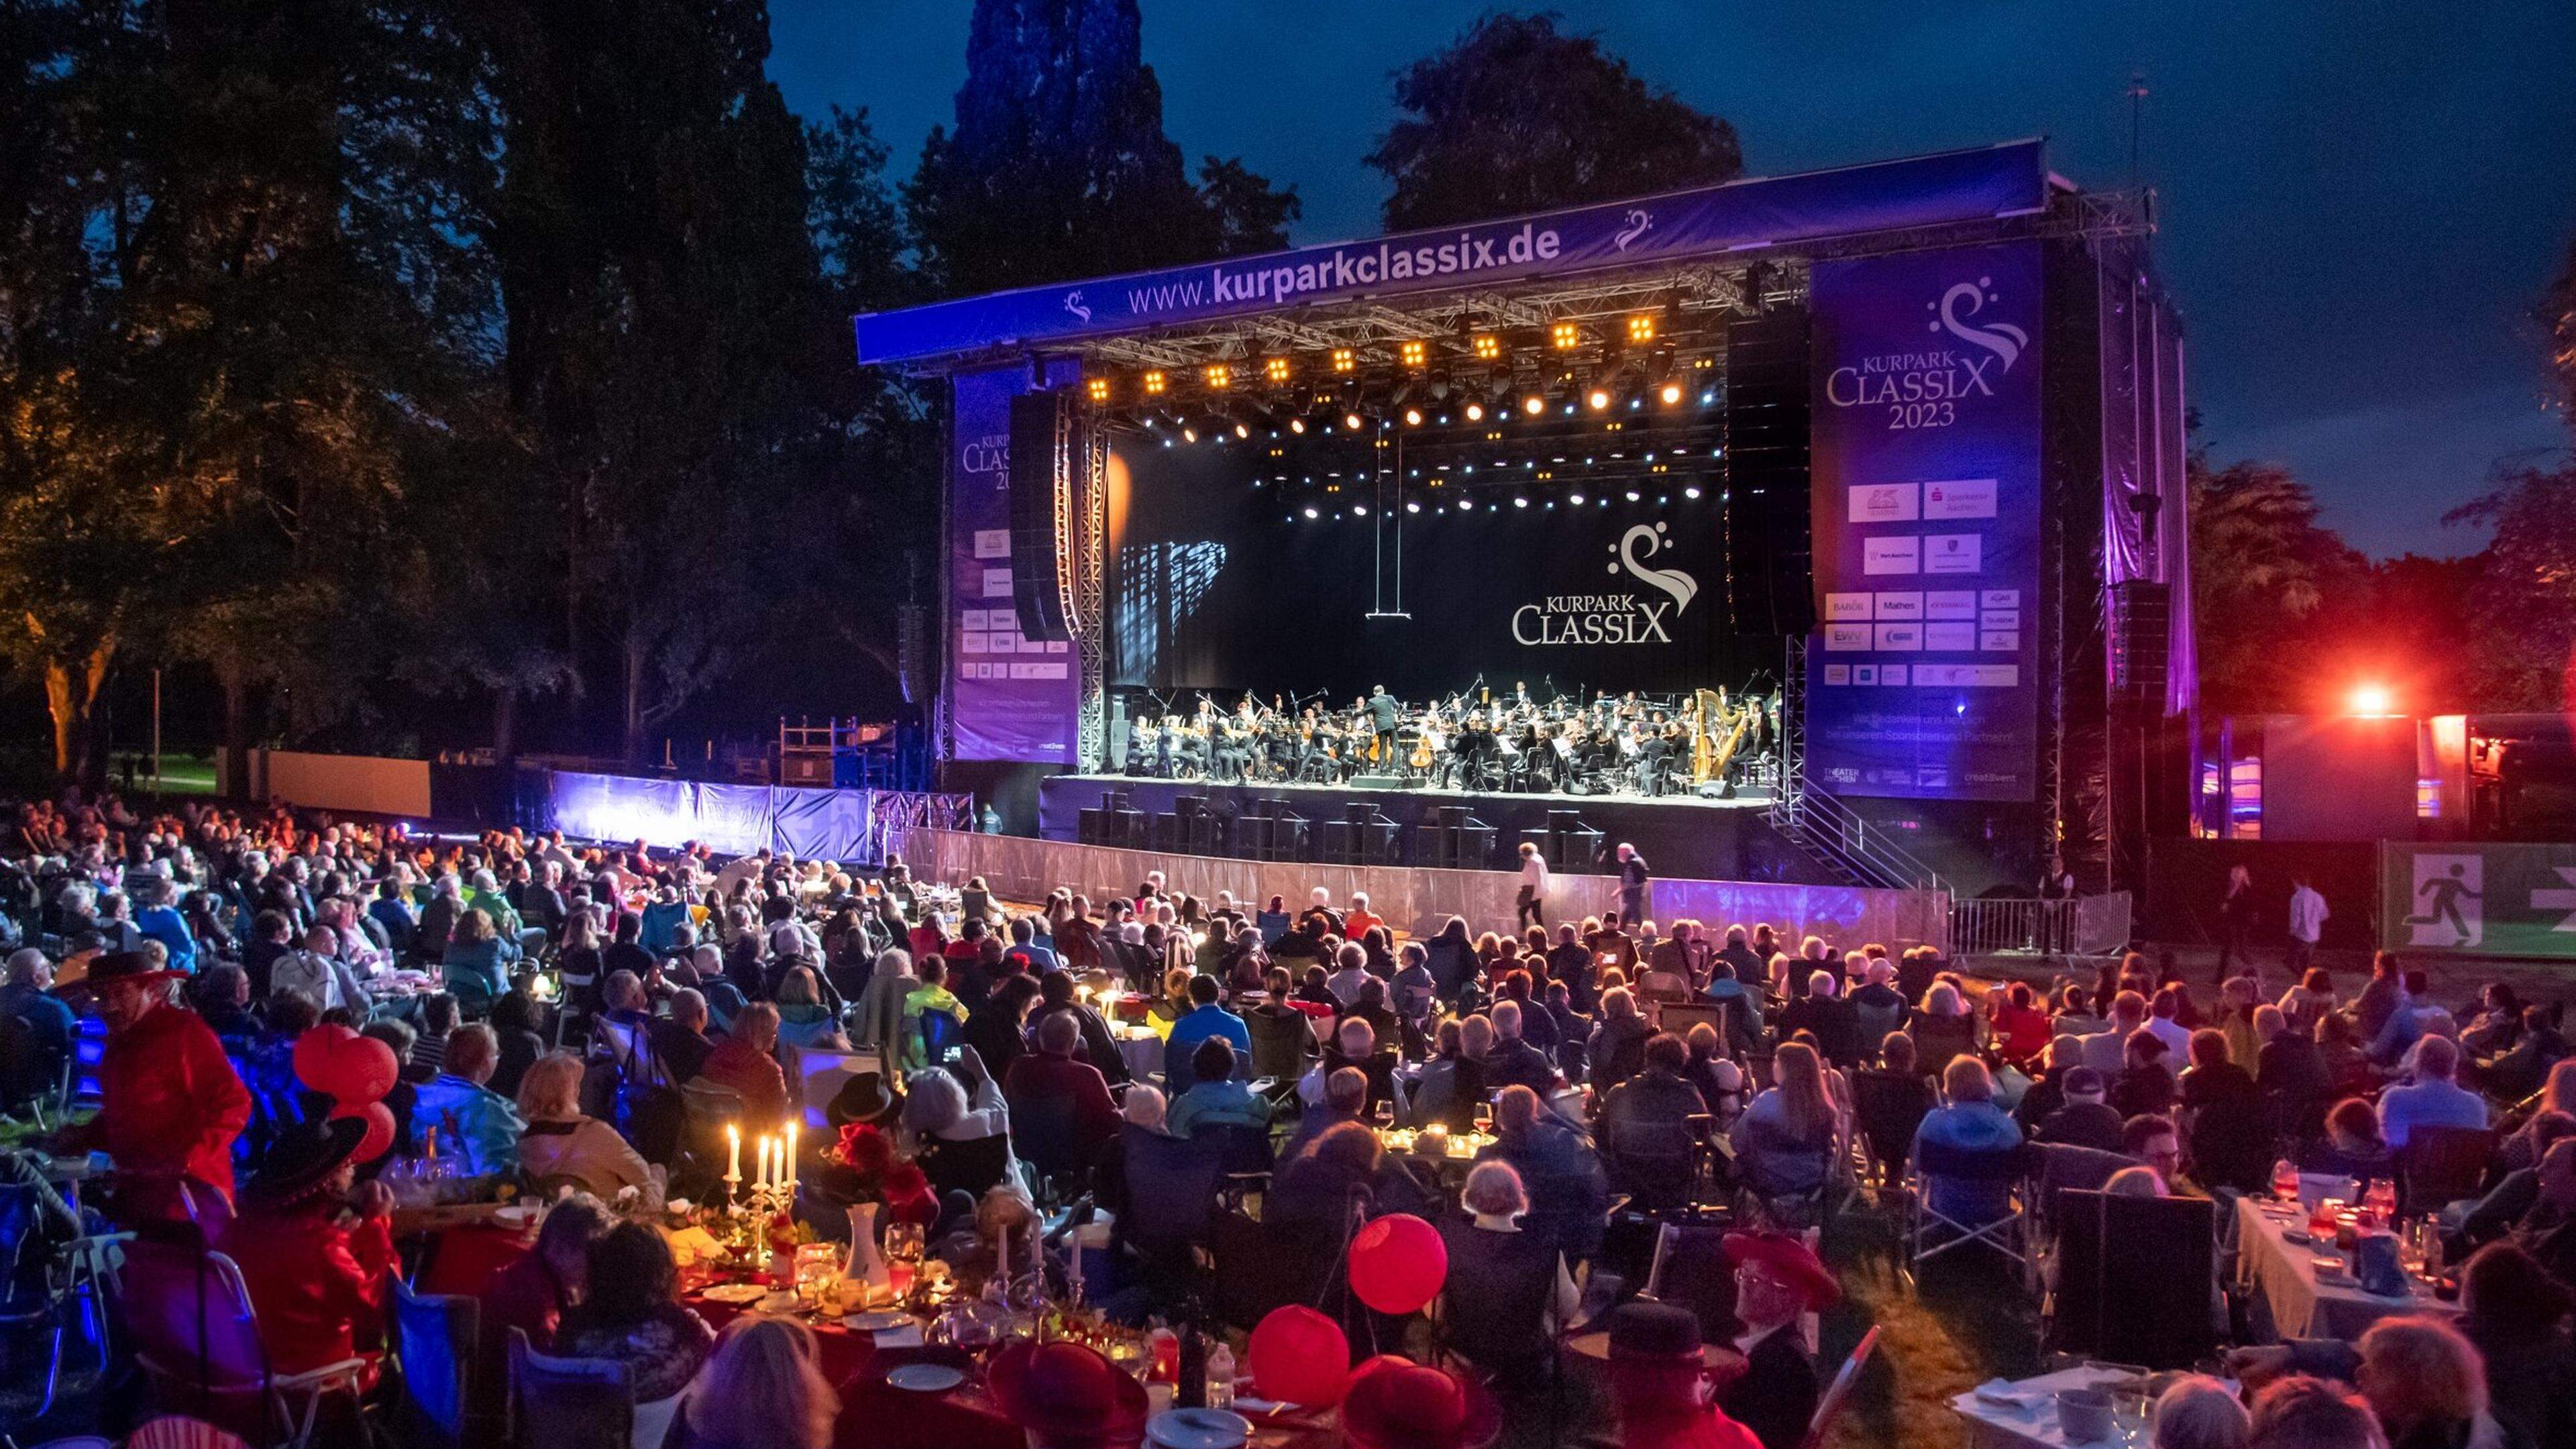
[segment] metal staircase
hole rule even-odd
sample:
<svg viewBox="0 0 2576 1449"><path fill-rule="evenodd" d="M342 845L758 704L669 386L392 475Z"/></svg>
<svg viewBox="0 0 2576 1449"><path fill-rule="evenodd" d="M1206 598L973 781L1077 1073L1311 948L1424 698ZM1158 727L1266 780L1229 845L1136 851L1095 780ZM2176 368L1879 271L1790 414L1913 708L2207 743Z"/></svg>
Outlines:
<svg viewBox="0 0 2576 1449"><path fill-rule="evenodd" d="M1765 814L1769 825L1794 844L1831 877L1850 886L1949 892L1944 879L1889 834L1809 779L1804 769L1805 639L1790 640L1782 674L1780 783Z"/></svg>

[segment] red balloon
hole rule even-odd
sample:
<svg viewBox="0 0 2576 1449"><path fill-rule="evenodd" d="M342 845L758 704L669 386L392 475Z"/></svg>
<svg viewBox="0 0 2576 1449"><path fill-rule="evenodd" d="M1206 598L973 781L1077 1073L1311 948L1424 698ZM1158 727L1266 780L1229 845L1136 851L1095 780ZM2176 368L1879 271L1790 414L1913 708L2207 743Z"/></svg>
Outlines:
<svg viewBox="0 0 2576 1449"><path fill-rule="evenodd" d="M315 1026L298 1036L292 1051L292 1063L295 1077L311 1090L328 1094L331 1090L324 1084L332 1076L330 1064L338 1048L345 1042L358 1039L358 1033L344 1025L334 1023Z"/></svg>
<svg viewBox="0 0 2576 1449"><path fill-rule="evenodd" d="M1348 1255L1348 1281L1353 1292L1365 1304L1380 1312L1399 1315L1413 1313L1429 1305L1445 1283L1447 1264L1445 1245L1437 1230L1420 1217L1398 1214L1370 1220L1354 1235Z"/></svg>
<svg viewBox="0 0 2576 1449"><path fill-rule="evenodd" d="M299 1038L293 1053L296 1075L305 1086L344 1105L369 1103L381 1099L397 1081L398 1063L389 1045L336 1025L317 1026Z"/></svg>
<svg viewBox="0 0 2576 1449"><path fill-rule="evenodd" d="M351 1159L359 1163L371 1162L385 1154L392 1146L395 1124L390 1110L382 1101L361 1103L344 1103L335 1107L330 1115L333 1119L352 1118L363 1120L367 1126L366 1134Z"/></svg>
<svg viewBox="0 0 2576 1449"><path fill-rule="evenodd" d="M1341 1401L1349 1375L1350 1351L1345 1333L1333 1319L1302 1304L1279 1307L1264 1317L1250 1336L1246 1362L1261 1397L1311 1407L1328 1407Z"/></svg>

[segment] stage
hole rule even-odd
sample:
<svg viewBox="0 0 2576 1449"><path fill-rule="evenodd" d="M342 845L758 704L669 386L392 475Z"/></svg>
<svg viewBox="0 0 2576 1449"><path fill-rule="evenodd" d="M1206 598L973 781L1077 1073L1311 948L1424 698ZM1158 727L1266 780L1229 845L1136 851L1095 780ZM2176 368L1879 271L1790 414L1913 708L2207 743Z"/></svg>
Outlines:
<svg viewBox="0 0 2576 1449"><path fill-rule="evenodd" d="M1277 800L1310 824L1307 858L1317 859L1325 822L1343 820L1350 806L1366 807L1399 825L1392 865L1442 864L1472 869L1515 869L1522 831L1548 827L1552 812L1571 812L1585 827L1602 832L1604 852L1622 842L1634 845L1657 875L1739 880L1795 879L1804 857L1772 832L1764 817L1768 795L1748 789L1731 801L1697 798L1483 793L1431 788L1395 790L1280 783L1234 785L1085 773L1050 777L1040 785L1039 829L1043 839L1071 842L1081 840L1079 812L1101 807L1105 792L1122 792L1145 818L1176 814L1181 796L1204 797L1231 855L1236 823L1263 801ZM1418 827L1439 823L1441 807L1462 807L1495 834L1487 859L1453 862L1425 861Z"/></svg>

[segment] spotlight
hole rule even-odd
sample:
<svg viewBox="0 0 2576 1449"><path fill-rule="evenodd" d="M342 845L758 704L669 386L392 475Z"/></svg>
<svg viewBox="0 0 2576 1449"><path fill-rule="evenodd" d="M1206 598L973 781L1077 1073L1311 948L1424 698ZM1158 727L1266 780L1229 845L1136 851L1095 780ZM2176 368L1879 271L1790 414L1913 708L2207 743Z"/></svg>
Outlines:
<svg viewBox="0 0 2576 1449"><path fill-rule="evenodd" d="M1419 514L1421 507L1418 501L1408 501L1405 505L1405 511L1409 514Z"/></svg>
<svg viewBox="0 0 2576 1449"><path fill-rule="evenodd" d="M1095 403L1105 403L1110 397L1110 383L1107 377L1093 377L1086 380L1086 388L1089 399Z"/></svg>
<svg viewBox="0 0 2576 1449"><path fill-rule="evenodd" d="M1472 511L1473 505L1472 500L1462 498L1457 505L1460 512Z"/></svg>
<svg viewBox="0 0 2576 1449"><path fill-rule="evenodd" d="M1523 399L1522 408L1524 413L1532 417L1540 415L1544 410L1546 405L1543 397L1537 394L1532 394Z"/></svg>
<svg viewBox="0 0 2576 1449"><path fill-rule="evenodd" d="M1306 420L1302 417L1291 417L1289 424L1292 433L1303 435L1307 430Z"/></svg>
<svg viewBox="0 0 2576 1449"><path fill-rule="evenodd" d="M1349 348L1335 348L1330 352L1331 368L1338 373L1349 373L1355 369L1355 352Z"/></svg>
<svg viewBox="0 0 2576 1449"><path fill-rule="evenodd" d="M1404 366L1411 368L1418 368L1424 365L1427 359L1427 350L1424 342L1418 339L1408 339L1399 343L1399 359Z"/></svg>
<svg viewBox="0 0 2576 1449"><path fill-rule="evenodd" d="M1579 493L1570 494L1569 502L1574 505L1582 505L1585 501L1585 496Z"/></svg>
<svg viewBox="0 0 2576 1449"><path fill-rule="evenodd" d="M1655 337L1655 322L1651 314L1636 314L1627 319L1627 336L1630 344L1650 342Z"/></svg>
<svg viewBox="0 0 2576 1449"><path fill-rule="evenodd" d="M1357 431L1363 426L1363 420L1360 415L1355 412L1345 413L1343 421L1346 430Z"/></svg>
<svg viewBox="0 0 2576 1449"><path fill-rule="evenodd" d="M1633 503L1640 501L1640 495L1638 491L1634 490L1628 490L1625 494L1626 500Z"/></svg>
<svg viewBox="0 0 2576 1449"><path fill-rule="evenodd" d="M1513 501L1513 507L1525 510L1528 506L1528 501L1526 497L1515 497Z"/></svg>
<svg viewBox="0 0 2576 1449"><path fill-rule="evenodd" d="M1150 396L1160 396L1166 391L1166 375L1161 369L1147 370L1142 376L1143 391Z"/></svg>
<svg viewBox="0 0 2576 1449"><path fill-rule="evenodd" d="M1222 363L1208 365L1203 371L1204 380L1211 389L1222 390L1230 386L1232 374L1230 366Z"/></svg>
<svg viewBox="0 0 2576 1449"><path fill-rule="evenodd" d="M1190 443L1198 442L1198 436L1193 427L1183 426L1183 440Z"/></svg>
<svg viewBox="0 0 2576 1449"><path fill-rule="evenodd" d="M1250 432L1248 425L1238 421L1233 428L1234 436L1239 439L1248 439Z"/></svg>
<svg viewBox="0 0 2576 1449"><path fill-rule="evenodd" d="M1423 421L1423 415L1419 408L1408 407L1402 415L1403 420L1407 426L1419 427Z"/></svg>
<svg viewBox="0 0 2576 1449"><path fill-rule="evenodd" d="M1284 384L1290 380L1291 370L1289 358L1282 356L1274 356L1265 360L1264 369L1266 379L1273 384Z"/></svg>
<svg viewBox="0 0 2576 1449"><path fill-rule="evenodd" d="M1303 517L1309 520L1316 520L1319 516L1319 512L1314 506L1307 506L1302 511Z"/></svg>
<svg viewBox="0 0 2576 1449"><path fill-rule="evenodd" d="M1578 325L1572 322L1559 322L1552 325L1550 331L1552 345L1559 350L1568 350L1580 345L1580 330Z"/></svg>
<svg viewBox="0 0 2576 1449"><path fill-rule="evenodd" d="M1668 382L1661 385L1658 391L1658 399L1664 406L1672 406L1680 403L1684 395L1684 390L1678 382Z"/></svg>
<svg viewBox="0 0 2576 1449"><path fill-rule="evenodd" d="M1612 395L1606 388L1595 386L1586 394L1586 401L1591 410L1598 411L1608 408L1613 400Z"/></svg>
<svg viewBox="0 0 2576 1449"><path fill-rule="evenodd" d="M1368 512L1367 506L1355 504L1352 511L1355 516L1366 516Z"/></svg>
<svg viewBox="0 0 2576 1449"><path fill-rule="evenodd" d="M1481 403L1471 402L1464 407L1464 417L1471 423L1481 422L1484 418L1485 412Z"/></svg>
<svg viewBox="0 0 2576 1449"><path fill-rule="evenodd" d="M1487 361L1497 360L1500 355L1500 344L1497 336L1480 333L1473 336L1471 340L1472 353L1477 359Z"/></svg>
<svg viewBox="0 0 2576 1449"><path fill-rule="evenodd" d="M2356 716L2367 717L2387 716L2393 712L2394 695L2386 685L2367 683L2355 687L2350 694L2350 713Z"/></svg>
<svg viewBox="0 0 2576 1449"><path fill-rule="evenodd" d="M1701 497L1701 489L1695 485L1684 488L1684 498L1696 500Z"/></svg>

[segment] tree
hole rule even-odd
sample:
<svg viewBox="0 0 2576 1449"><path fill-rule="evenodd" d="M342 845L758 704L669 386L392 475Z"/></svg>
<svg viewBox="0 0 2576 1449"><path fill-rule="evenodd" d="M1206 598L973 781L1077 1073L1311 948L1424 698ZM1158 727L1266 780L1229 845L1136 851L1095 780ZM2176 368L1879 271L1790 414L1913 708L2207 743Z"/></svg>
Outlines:
<svg viewBox="0 0 2576 1449"><path fill-rule="evenodd" d="M1479 20L1450 46L1395 73L1395 98L1402 115L1366 160L1394 183L1383 213L1388 228L1402 230L1464 222L1727 181L1743 171L1739 141L1731 124L1688 106L1670 91L1650 87L1592 37L1561 33L1554 15L1494 15Z"/></svg>
<svg viewBox="0 0 2576 1449"><path fill-rule="evenodd" d="M2486 708L2549 711L2576 711L2576 465L2549 470L2523 466L2503 472L2495 491L2448 514L2445 521L2489 525L2493 531L2483 570L2468 594L2466 616L2470 636L2477 641L2474 670L2480 703Z"/></svg>
<svg viewBox="0 0 2576 1449"><path fill-rule="evenodd" d="M977 0L969 39L967 80L955 96L955 131L934 127L904 196L919 240L922 269L943 295L969 294L1278 248L1300 203L1234 162L1209 158L1202 170L1204 189L1192 186L1179 148L1164 134L1160 84L1141 58L1141 21L1135 0Z"/></svg>
<svg viewBox="0 0 2576 1449"><path fill-rule="evenodd" d="M2576 427L2576 238L2572 238L2560 271L2543 296L2536 315L2548 334L2551 365L2560 394L2560 406L2569 410L2570 425Z"/></svg>
<svg viewBox="0 0 2576 1449"><path fill-rule="evenodd" d="M2320 657L2311 631L2327 597L2351 601L2367 565L2335 533L2317 525L2318 507L2309 489L2278 463L2240 462L2214 470L2203 453L2195 451L2189 465L2192 591L2203 693L2216 712L2305 711L2314 707L2312 670Z"/></svg>

